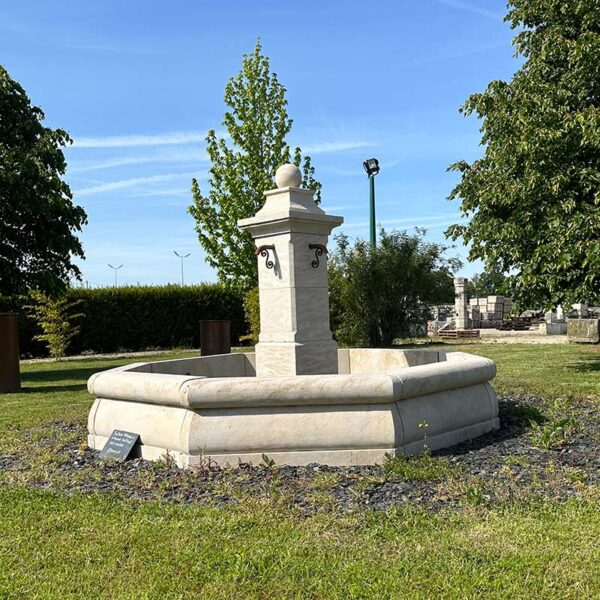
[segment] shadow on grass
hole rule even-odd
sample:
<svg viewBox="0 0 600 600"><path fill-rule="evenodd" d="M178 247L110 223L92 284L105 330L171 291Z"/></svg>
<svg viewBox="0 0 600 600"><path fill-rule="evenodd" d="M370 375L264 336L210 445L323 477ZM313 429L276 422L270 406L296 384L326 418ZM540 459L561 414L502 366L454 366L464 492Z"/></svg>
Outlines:
<svg viewBox="0 0 600 600"><path fill-rule="evenodd" d="M569 367L575 371L583 373L587 373L596 372L600 371L600 355L595 355L597 356L582 357L581 360L574 365Z"/></svg>
<svg viewBox="0 0 600 600"><path fill-rule="evenodd" d="M24 384L31 383L40 383L63 382L77 380L81 380L83 385L92 374L118 366L120 363L108 364L110 365L92 367L88 366L67 367L59 369L52 369L37 371L27 371L22 373L21 377Z"/></svg>
<svg viewBox="0 0 600 600"><path fill-rule="evenodd" d="M62 392L70 392L85 391L87 388L87 382L83 382L78 384L53 385L45 386L47 385L31 386L23 385L19 393L26 394L50 394Z"/></svg>

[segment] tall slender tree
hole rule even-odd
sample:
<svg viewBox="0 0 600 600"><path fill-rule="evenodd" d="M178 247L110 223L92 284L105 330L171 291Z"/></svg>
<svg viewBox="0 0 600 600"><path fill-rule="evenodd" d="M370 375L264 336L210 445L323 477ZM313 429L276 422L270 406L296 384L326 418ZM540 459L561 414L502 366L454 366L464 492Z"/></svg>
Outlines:
<svg viewBox="0 0 600 600"><path fill-rule="evenodd" d="M229 109L225 114L223 124L227 131L229 140L217 136L216 130L210 130L206 138L207 150L211 163L208 194L203 194L196 178L192 182L193 203L188 209L196 221L196 230L208 263L216 270L220 281L241 289L247 289L255 285L257 280L257 265L251 236L237 227L237 220L255 215L264 202L264 192L275 187L274 177L277 167L291 160L291 151L286 139L294 123L287 113L286 89L270 69L269 58L263 55L260 40L252 53L244 56L241 71L226 84L224 100ZM320 199L321 184L314 177L315 172L309 156L302 157L301 149L295 147L293 161L303 169L303 186L316 190L316 199Z"/></svg>
<svg viewBox="0 0 600 600"><path fill-rule="evenodd" d="M482 143L485 147L485 155L471 164L461 161L449 167L461 173L461 180L451 193L450 199L461 198L461 212L471 220L465 225L454 225L447 232L454 240L461 236L470 244L469 259L485 259L487 267L511 273L511 292L522 305L547 306L600 298L600 2L596 0L511 0L506 20L519 31L514 40L516 51L525 60L510 82L492 81L484 92L472 95L461 109L468 115L475 113L482 121Z"/></svg>
<svg viewBox="0 0 600 600"><path fill-rule="evenodd" d="M67 285L70 277L80 277L80 271L73 261L74 257L84 258L81 244L75 233L87 222L86 211L72 202L72 194L68 185L62 178L66 169L66 161L61 148L72 141L67 132L61 129L51 129L41 124L45 117L41 109L32 105L23 87L11 78L6 69L0 65L0 294L11 294L36 289L50 293L59 291Z"/></svg>

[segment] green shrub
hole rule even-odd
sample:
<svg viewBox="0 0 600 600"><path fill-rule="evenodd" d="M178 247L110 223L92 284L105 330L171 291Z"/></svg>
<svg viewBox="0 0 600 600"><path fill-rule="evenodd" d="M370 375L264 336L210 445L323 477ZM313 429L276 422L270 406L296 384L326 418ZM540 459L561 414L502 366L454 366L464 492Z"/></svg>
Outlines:
<svg viewBox="0 0 600 600"><path fill-rule="evenodd" d="M444 258L445 246L425 242L422 229L413 235L403 231L386 232L382 229L376 246L359 239L352 247L345 235L337 235L338 249L332 254L329 264L331 318L332 330L337 340L343 344L375 347L390 346L396 338L409 336L413 325L423 325L429 317L429 305L454 301L452 271L460 265L457 260Z"/></svg>
<svg viewBox="0 0 600 600"><path fill-rule="evenodd" d="M508 405L503 409L502 418L506 419L511 424L516 426L527 427L531 426L532 422L539 424L544 423L548 418L541 410L539 407L528 403L518 403L520 404Z"/></svg>
<svg viewBox="0 0 600 600"><path fill-rule="evenodd" d="M53 298L39 291L32 291L30 295L33 304L27 307L34 316L43 333L36 335L34 339L42 341L46 343L51 356L57 360L65 356L68 347L71 341L79 332L80 328L73 323L78 320L84 315L74 313L74 309L81 301L72 301L65 297Z"/></svg>
<svg viewBox="0 0 600 600"><path fill-rule="evenodd" d="M572 436L577 429L578 423L573 419L568 417L560 419L549 421L543 424L538 423L532 420L530 423L531 427L530 437L534 446L540 449L547 450L556 450L569 445Z"/></svg>
<svg viewBox="0 0 600 600"><path fill-rule="evenodd" d="M209 319L230 319L232 344L237 344L241 335L247 331L241 294L217 284L202 284L193 286L168 285L162 286L135 286L88 289L74 288L68 290L64 298L71 302L78 302L77 311L83 313L83 317L78 321L79 331L71 341L69 352L76 355L84 351L113 352L122 350L141 351L151 348L199 347L199 321ZM25 307L32 303L29 297L0 297L0 312L19 312L20 344L20 353L38 356L48 355L46 347L35 338L43 333L33 317L26 312Z"/></svg>
<svg viewBox="0 0 600 600"><path fill-rule="evenodd" d="M244 298L244 309L247 323L249 324L249 333L241 338L249 341L253 345L257 344L260 331L260 316L259 293L258 287L256 287L247 292Z"/></svg>

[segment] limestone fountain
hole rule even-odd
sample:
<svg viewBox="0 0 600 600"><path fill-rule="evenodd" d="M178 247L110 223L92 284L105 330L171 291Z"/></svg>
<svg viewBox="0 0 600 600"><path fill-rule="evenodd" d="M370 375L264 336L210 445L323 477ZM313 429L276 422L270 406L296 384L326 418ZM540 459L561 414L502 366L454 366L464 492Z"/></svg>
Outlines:
<svg viewBox="0 0 600 600"><path fill-rule="evenodd" d="M277 189L266 192L266 202L254 217L241 220L238 225L251 233L257 247L261 330L255 353L242 353L132 364L95 374L88 381L89 392L96 397L89 415L89 447L101 450L114 429L140 434L139 454L154 461L168 453L183 468L210 458L220 464L259 463L265 453L278 464L362 465L382 462L387 455L417 454L427 446L431 451L471 439L498 427L498 404L489 382L496 374L493 361L466 353L435 350L369 349L338 349L330 331L327 266L327 241L332 229L340 225L344 218L326 214L313 200L313 191L300 188L301 173L294 165L285 164L276 173Z"/></svg>

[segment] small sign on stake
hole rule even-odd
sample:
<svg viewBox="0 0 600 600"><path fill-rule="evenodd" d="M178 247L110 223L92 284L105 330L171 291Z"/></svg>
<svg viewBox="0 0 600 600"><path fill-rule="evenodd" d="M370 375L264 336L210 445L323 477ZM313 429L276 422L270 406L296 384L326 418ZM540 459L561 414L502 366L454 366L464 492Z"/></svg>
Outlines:
<svg viewBox="0 0 600 600"><path fill-rule="evenodd" d="M118 462L123 462L127 459L136 443L138 442L140 438L139 434L129 432L120 430L113 430L113 431L103 448L99 454L99 458L115 460Z"/></svg>

